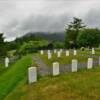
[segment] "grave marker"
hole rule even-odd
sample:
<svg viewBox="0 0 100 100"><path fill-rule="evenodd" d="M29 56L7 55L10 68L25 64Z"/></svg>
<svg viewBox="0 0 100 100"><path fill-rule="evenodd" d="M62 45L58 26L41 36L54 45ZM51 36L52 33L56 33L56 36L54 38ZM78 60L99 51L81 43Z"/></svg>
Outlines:
<svg viewBox="0 0 100 100"><path fill-rule="evenodd" d="M93 58L88 58L87 67L89 69L91 69L93 66Z"/></svg>
<svg viewBox="0 0 100 100"><path fill-rule="evenodd" d="M33 83L37 81L37 71L36 67L32 67L28 68L28 78L29 84Z"/></svg>
<svg viewBox="0 0 100 100"><path fill-rule="evenodd" d="M75 49L74 51L74 56L78 55L77 54L77 51Z"/></svg>
<svg viewBox="0 0 100 100"><path fill-rule="evenodd" d="M54 62L53 65L53 76L59 75L60 71L59 73L59 63L58 62Z"/></svg>
<svg viewBox="0 0 100 100"><path fill-rule="evenodd" d="M57 57L60 58L61 56L61 52L59 50L57 53Z"/></svg>
<svg viewBox="0 0 100 100"><path fill-rule="evenodd" d="M42 56L44 53L44 51L42 50L40 52Z"/></svg>
<svg viewBox="0 0 100 100"><path fill-rule="evenodd" d="M9 62L10 62L8 57L6 57L5 60L5 67L7 68L9 66Z"/></svg>
<svg viewBox="0 0 100 100"><path fill-rule="evenodd" d="M100 56L99 58L99 67L100 65Z"/></svg>
<svg viewBox="0 0 100 100"><path fill-rule="evenodd" d="M93 47L92 49L92 53L94 56L95 52L95 49Z"/></svg>
<svg viewBox="0 0 100 100"><path fill-rule="evenodd" d="M49 53L51 53L49 49L48 52Z"/></svg>
<svg viewBox="0 0 100 100"><path fill-rule="evenodd" d="M66 50L66 56L69 56L69 50Z"/></svg>
<svg viewBox="0 0 100 100"><path fill-rule="evenodd" d="M78 62L76 59L73 59L72 62L71 71L73 72L77 72Z"/></svg>
<svg viewBox="0 0 100 100"><path fill-rule="evenodd" d="M54 49L54 53L57 53L57 51L58 50Z"/></svg>
<svg viewBox="0 0 100 100"><path fill-rule="evenodd" d="M51 59L52 55L49 51L48 55L48 59Z"/></svg>

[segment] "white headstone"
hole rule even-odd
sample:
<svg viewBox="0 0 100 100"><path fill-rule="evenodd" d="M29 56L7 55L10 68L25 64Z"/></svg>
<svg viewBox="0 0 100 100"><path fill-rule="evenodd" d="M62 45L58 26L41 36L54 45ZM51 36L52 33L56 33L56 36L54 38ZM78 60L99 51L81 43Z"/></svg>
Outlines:
<svg viewBox="0 0 100 100"><path fill-rule="evenodd" d="M59 63L58 62L54 62L53 65L53 76L59 75L60 71L59 73Z"/></svg>
<svg viewBox="0 0 100 100"><path fill-rule="evenodd" d="M32 67L28 68L28 78L29 84L33 83L37 81L37 71L36 67Z"/></svg>
<svg viewBox="0 0 100 100"><path fill-rule="evenodd" d="M71 71L73 72L77 72L78 62L76 59L73 59L72 62Z"/></svg>
<svg viewBox="0 0 100 100"><path fill-rule="evenodd" d="M94 56L95 52L95 49L93 47L92 49L92 53Z"/></svg>
<svg viewBox="0 0 100 100"><path fill-rule="evenodd" d="M57 51L58 50L54 49L54 53L57 53Z"/></svg>
<svg viewBox="0 0 100 100"><path fill-rule="evenodd" d="M61 54L63 50L61 48L60 50Z"/></svg>
<svg viewBox="0 0 100 100"><path fill-rule="evenodd" d="M77 51L75 49L74 51L74 56L78 55L77 54Z"/></svg>
<svg viewBox="0 0 100 100"><path fill-rule="evenodd" d="M59 50L57 53L57 57L60 58L61 56L61 52Z"/></svg>
<svg viewBox="0 0 100 100"><path fill-rule="evenodd" d="M48 52L49 53L51 53L49 49Z"/></svg>
<svg viewBox="0 0 100 100"><path fill-rule="evenodd" d="M44 51L42 50L40 52L42 56L44 53Z"/></svg>
<svg viewBox="0 0 100 100"><path fill-rule="evenodd" d="M8 67L9 66L9 62L10 62L8 57L6 57L5 60L5 67Z"/></svg>
<svg viewBox="0 0 100 100"><path fill-rule="evenodd" d="M69 50L66 50L66 56L69 56Z"/></svg>
<svg viewBox="0 0 100 100"><path fill-rule="evenodd" d="M99 58L99 67L100 65L100 56Z"/></svg>
<svg viewBox="0 0 100 100"><path fill-rule="evenodd" d="M51 59L52 55L49 51L48 55L48 59Z"/></svg>
<svg viewBox="0 0 100 100"><path fill-rule="evenodd" d="M93 66L93 58L88 58L87 67L89 69L91 69Z"/></svg>

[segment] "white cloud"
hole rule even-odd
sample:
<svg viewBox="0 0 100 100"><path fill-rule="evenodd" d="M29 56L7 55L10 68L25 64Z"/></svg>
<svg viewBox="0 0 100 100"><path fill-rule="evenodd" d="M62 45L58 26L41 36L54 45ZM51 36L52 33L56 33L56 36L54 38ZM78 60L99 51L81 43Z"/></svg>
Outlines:
<svg viewBox="0 0 100 100"><path fill-rule="evenodd" d="M29 31L63 31L65 23L67 23L75 16L83 18L84 21L88 24L93 27L100 27L100 23L99 19L100 15L99 13L100 9L99 4L100 6L100 1L98 0L0 0L0 31L5 33L5 36L9 37L7 38L19 36Z"/></svg>

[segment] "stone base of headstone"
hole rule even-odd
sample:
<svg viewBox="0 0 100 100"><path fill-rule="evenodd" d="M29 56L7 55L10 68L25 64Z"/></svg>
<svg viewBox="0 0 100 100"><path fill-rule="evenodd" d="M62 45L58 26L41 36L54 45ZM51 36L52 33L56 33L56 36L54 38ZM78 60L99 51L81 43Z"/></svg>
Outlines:
<svg viewBox="0 0 100 100"><path fill-rule="evenodd" d="M59 75L60 71L59 73L59 63L58 62L54 62L53 65L53 76Z"/></svg>
<svg viewBox="0 0 100 100"><path fill-rule="evenodd" d="M37 68L35 67L32 67L28 68L28 80L29 84L33 83L37 81Z"/></svg>
<svg viewBox="0 0 100 100"><path fill-rule="evenodd" d="M91 69L93 66L93 58L88 58L87 67L89 69Z"/></svg>
<svg viewBox="0 0 100 100"><path fill-rule="evenodd" d="M77 71L78 67L77 69L78 65L78 61L75 59L72 60L71 72L77 72Z"/></svg>

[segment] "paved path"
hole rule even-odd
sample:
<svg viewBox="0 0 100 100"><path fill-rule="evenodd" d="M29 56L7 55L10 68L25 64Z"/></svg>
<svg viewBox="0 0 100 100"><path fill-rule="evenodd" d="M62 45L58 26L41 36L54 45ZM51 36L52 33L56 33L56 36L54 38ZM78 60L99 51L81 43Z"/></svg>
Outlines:
<svg viewBox="0 0 100 100"><path fill-rule="evenodd" d="M35 56L33 56L33 60L37 63L38 67L38 71L41 76L49 75L51 72L50 66L49 68L39 57Z"/></svg>

